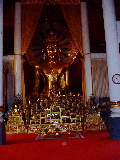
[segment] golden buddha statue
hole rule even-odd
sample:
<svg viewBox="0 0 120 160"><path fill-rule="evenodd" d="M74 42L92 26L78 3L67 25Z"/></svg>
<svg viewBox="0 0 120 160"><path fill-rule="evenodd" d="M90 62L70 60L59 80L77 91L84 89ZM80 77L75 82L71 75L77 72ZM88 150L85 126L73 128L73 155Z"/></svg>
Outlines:
<svg viewBox="0 0 120 160"><path fill-rule="evenodd" d="M63 69L68 68L72 63L76 57L77 51L75 48L74 43L68 37L63 35L59 36L57 35L60 34L52 30L50 30L48 36L47 34L47 38L42 39L38 38L37 37L34 44L32 41L32 45L29 47L27 55L27 58L30 63L35 66L36 69L35 74L36 74L35 78L39 79L39 75L37 74L40 74L39 70L42 70L44 74L45 86L43 87L47 90L52 90L53 88L53 84L57 83L56 84L56 90L57 88L57 84L60 83L64 83L59 85L61 87L62 85L62 88L68 85L68 76L65 76L67 77L66 79L64 75L63 73L58 81L58 75L59 77L63 70ZM36 84L35 83L35 87L39 88L39 80L35 80ZM33 44L35 48L33 50ZM37 47L40 46L40 48ZM37 91L39 90L37 89L36 89ZM66 84L65 82L66 80Z"/></svg>

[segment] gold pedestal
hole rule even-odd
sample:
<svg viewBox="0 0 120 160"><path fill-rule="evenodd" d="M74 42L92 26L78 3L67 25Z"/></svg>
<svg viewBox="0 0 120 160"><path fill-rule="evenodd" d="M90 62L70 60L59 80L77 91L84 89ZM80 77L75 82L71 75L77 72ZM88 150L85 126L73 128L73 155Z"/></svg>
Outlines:
<svg viewBox="0 0 120 160"><path fill-rule="evenodd" d="M87 114L86 117L84 124L84 130L97 130L106 129L106 126L103 120L102 121L102 116L101 118L100 113L94 113L92 114Z"/></svg>
<svg viewBox="0 0 120 160"><path fill-rule="evenodd" d="M7 134L20 133L27 133L27 130L24 124L24 122L22 118L22 115L18 112L14 112L9 116L9 120L7 122L6 128L6 132Z"/></svg>

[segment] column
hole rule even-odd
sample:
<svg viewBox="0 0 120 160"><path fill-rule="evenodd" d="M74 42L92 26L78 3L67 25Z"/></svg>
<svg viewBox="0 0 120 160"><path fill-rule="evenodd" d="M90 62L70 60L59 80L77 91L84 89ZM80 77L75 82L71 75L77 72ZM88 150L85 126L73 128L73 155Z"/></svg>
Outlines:
<svg viewBox="0 0 120 160"><path fill-rule="evenodd" d="M120 80L119 82L120 76L120 66L119 49L119 45L117 41L117 34L116 21L115 8L114 4L114 0L102 0L103 13L104 23L105 32L106 46L107 57L108 71L109 87L110 97L110 101L111 115L109 119L109 123L108 125L110 136L113 139L120 139Z"/></svg>
<svg viewBox="0 0 120 160"><path fill-rule="evenodd" d="M15 64L15 96L17 96L19 94L22 98L22 70L21 66L22 68L21 63L21 2L16 2L15 5L15 12L14 27L14 48Z"/></svg>
<svg viewBox="0 0 120 160"><path fill-rule="evenodd" d="M83 51L85 55L84 67L85 69L85 74L86 90L86 96L87 102L90 97L92 93L92 82L91 67L91 62L90 47L89 31L88 22L87 7L87 6L86 2L81 2L81 14L82 30L83 46Z"/></svg>
<svg viewBox="0 0 120 160"><path fill-rule="evenodd" d="M6 137L5 133L6 135L5 130L5 125L3 116L4 112L3 105L3 0L1 0L0 3L0 145L3 145L5 142Z"/></svg>

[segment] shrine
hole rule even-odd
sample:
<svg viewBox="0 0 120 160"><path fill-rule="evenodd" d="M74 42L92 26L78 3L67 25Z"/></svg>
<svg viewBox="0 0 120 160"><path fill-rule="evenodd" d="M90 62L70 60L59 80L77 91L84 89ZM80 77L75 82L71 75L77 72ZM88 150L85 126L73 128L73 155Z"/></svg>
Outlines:
<svg viewBox="0 0 120 160"><path fill-rule="evenodd" d="M109 129L111 138L115 137L119 138L119 135L113 135L112 130L114 126L113 120L116 124L117 119L119 119L119 108L120 104L119 97L120 90L119 71L120 65L119 61L117 36L115 26L115 14L109 21L109 26L107 25L109 17L107 13L108 9L105 0L102 1L104 24L106 36L107 53L91 53L90 48L89 28L86 2L78 0L73 1L71 0L43 0L22 0L18 2L15 2L14 13L14 54L5 56L1 55L1 59L3 59L3 66L1 66L2 70L0 72L3 77L2 78L1 86L3 86L0 91L1 95L0 100L2 99L0 106L0 121L2 125L2 129L6 131L7 134L30 133L35 133L38 135L37 139L42 139L46 135L59 136L68 136L72 134L74 138L82 137L80 131ZM4 3L0 2L0 11L3 16L2 8ZM110 26L112 39L110 38L108 31ZM114 10L114 5L110 2L111 10ZM2 44L2 39L0 43ZM113 55L111 59L111 54Z"/></svg>
<svg viewBox="0 0 120 160"><path fill-rule="evenodd" d="M84 57L82 51L82 47L76 47L79 45L80 41L77 42L78 44L74 43L77 41L77 38L81 39L82 38L76 35L76 39L75 40L71 34L71 30L63 18L65 24L57 23L52 20L51 14L47 12L47 19L43 19L42 23L40 18L37 25L37 26L29 45L23 58L34 68L34 85L32 90L26 98L24 96L24 104L20 94L16 95L14 105L8 113L9 114L7 123L6 128L6 133L38 133L43 135L51 133L53 134L60 135L61 133L65 133L69 134L73 133L77 133L84 130L90 130L105 129L106 127L100 115L100 109L96 106L95 101L92 105L89 98L87 105L86 103L85 88L84 79L85 81L84 72ZM81 74L79 71L78 73L81 78L81 84L78 86L82 89L74 90L71 87L73 82L70 82L70 77L74 75L74 73L70 74L70 67L75 63L75 59L77 64L80 63ZM50 10L54 9L54 6L48 6L42 11ZM57 4L58 12L61 12L59 7ZM28 71L24 67L24 73ZM45 13L41 13L42 17ZM82 27L78 26L79 30ZM23 3L24 6L28 5ZM42 77L43 81L39 78ZM72 20L71 18L71 23L73 23ZM66 17L69 18L69 16Z"/></svg>

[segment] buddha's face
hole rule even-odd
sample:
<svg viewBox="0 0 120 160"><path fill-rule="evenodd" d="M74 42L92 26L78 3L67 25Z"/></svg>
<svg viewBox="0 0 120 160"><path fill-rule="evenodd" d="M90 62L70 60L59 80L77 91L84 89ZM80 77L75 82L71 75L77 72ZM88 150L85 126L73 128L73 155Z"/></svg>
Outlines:
<svg viewBox="0 0 120 160"><path fill-rule="evenodd" d="M57 53L57 47L58 49L57 44L54 43L52 44L53 43L49 44L51 43L47 44L46 49L47 53L49 58L54 59L56 57Z"/></svg>

